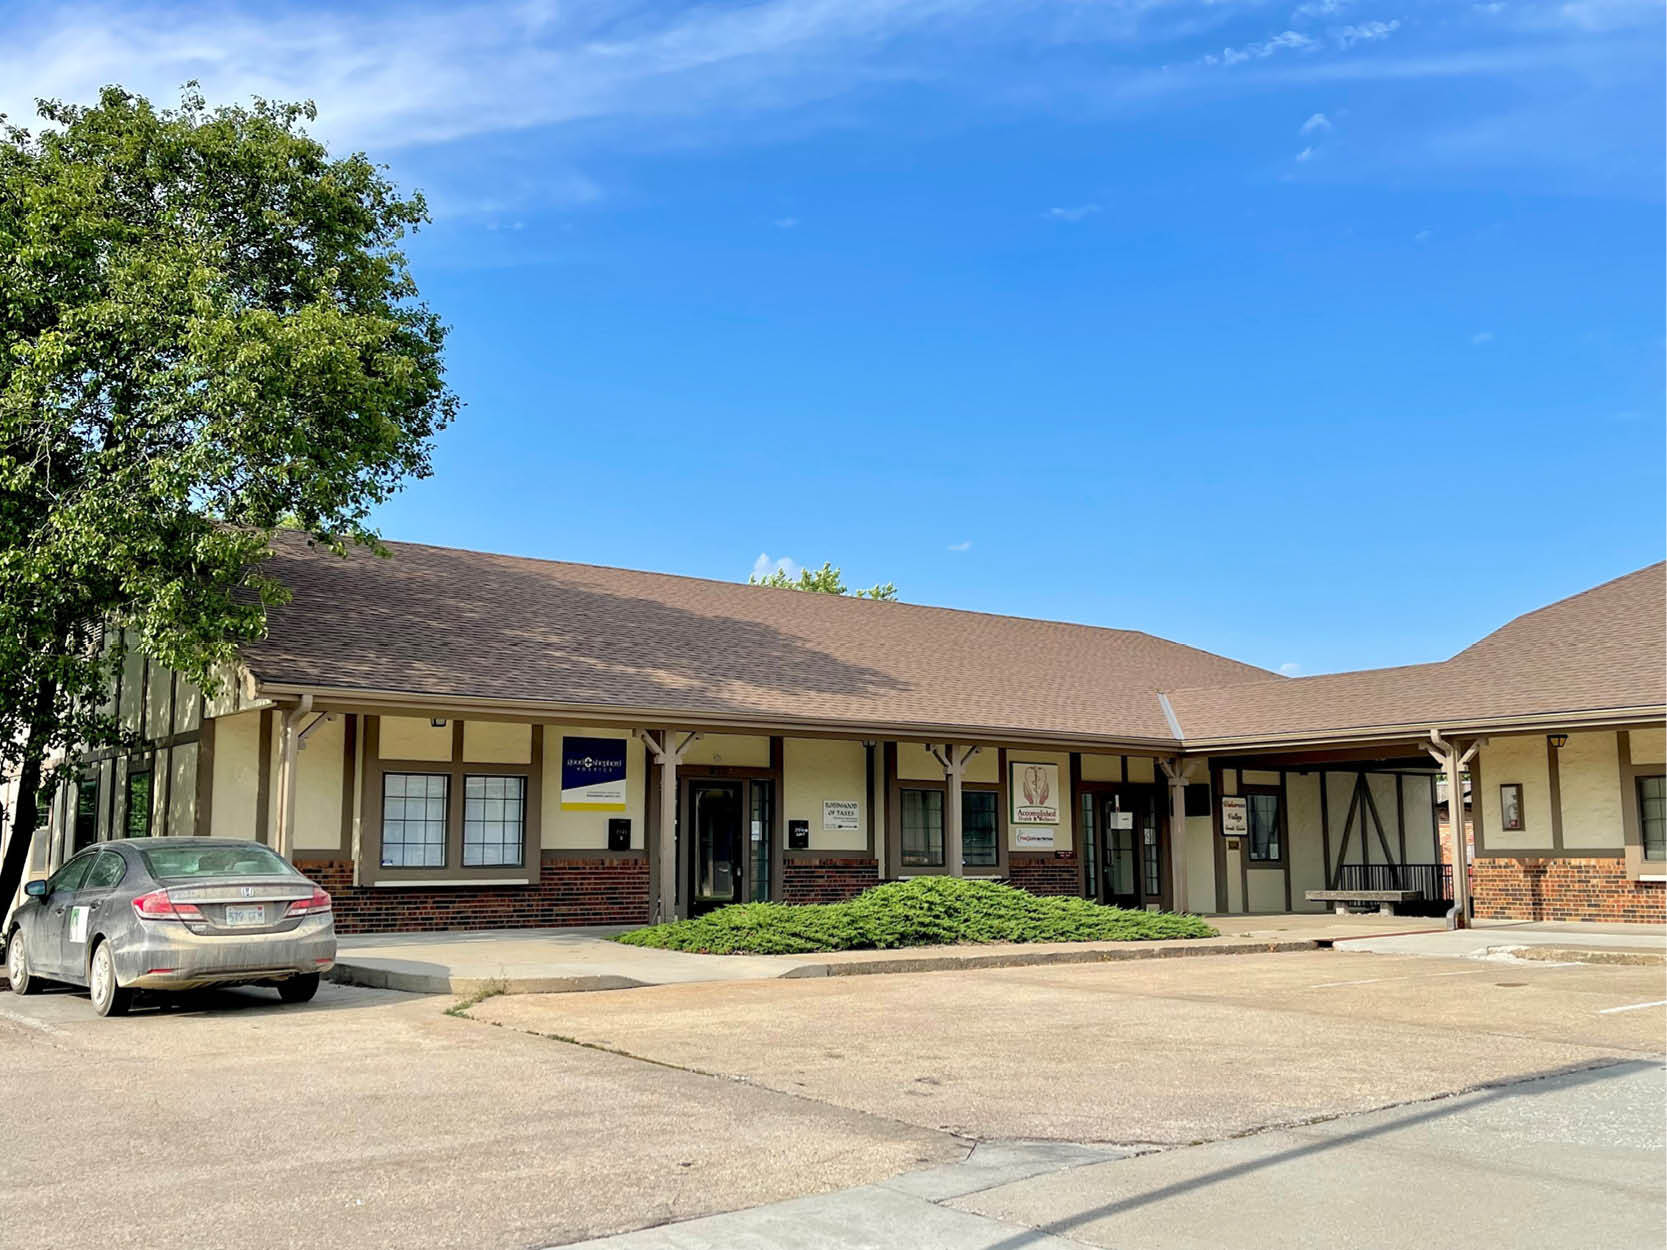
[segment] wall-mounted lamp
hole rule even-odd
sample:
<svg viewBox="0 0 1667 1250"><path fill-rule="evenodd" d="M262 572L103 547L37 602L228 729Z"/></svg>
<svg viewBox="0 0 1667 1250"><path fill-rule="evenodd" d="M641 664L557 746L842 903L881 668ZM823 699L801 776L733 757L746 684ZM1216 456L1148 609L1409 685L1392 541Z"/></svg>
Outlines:
<svg viewBox="0 0 1667 1250"><path fill-rule="evenodd" d="M1566 744L1568 740L1568 734L1551 734L1547 736L1550 746L1555 749L1562 749Z"/></svg>
<svg viewBox="0 0 1667 1250"><path fill-rule="evenodd" d="M432 727L437 728L445 728L448 722L446 718L442 717L433 717L430 722Z"/></svg>

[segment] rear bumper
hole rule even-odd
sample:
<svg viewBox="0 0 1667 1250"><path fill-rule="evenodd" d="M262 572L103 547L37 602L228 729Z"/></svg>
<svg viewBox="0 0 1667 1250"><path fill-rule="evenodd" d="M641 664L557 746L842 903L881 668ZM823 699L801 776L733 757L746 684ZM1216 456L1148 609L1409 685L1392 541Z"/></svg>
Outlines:
<svg viewBox="0 0 1667 1250"><path fill-rule="evenodd" d="M234 937L191 933L184 924L169 922L141 924L133 939L119 943L116 949L117 979L125 988L182 990L208 986L284 979L300 974L327 972L333 965L337 950L332 916L308 917L288 933Z"/></svg>

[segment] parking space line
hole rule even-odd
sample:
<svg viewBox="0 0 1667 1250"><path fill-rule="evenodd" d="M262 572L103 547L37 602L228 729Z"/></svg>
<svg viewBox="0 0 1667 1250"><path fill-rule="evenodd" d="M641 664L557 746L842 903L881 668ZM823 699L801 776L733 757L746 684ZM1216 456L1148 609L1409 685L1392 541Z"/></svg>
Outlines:
<svg viewBox="0 0 1667 1250"><path fill-rule="evenodd" d="M1496 971L1496 969L1467 969L1458 971L1435 973L1421 973L1320 983L1309 986L1308 988L1328 988L1377 983L1409 979L1421 979L1452 976L1475 975Z"/></svg>
<svg viewBox="0 0 1667 1250"><path fill-rule="evenodd" d="M1667 999L1625 1005L1604 1009L1599 1009L1598 1014L1611 1014L1667 1005Z"/></svg>

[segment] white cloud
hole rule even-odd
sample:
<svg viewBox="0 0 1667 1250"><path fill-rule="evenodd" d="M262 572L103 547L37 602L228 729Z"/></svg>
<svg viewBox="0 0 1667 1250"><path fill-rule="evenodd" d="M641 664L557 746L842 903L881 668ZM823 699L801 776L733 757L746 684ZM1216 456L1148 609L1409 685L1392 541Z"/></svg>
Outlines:
<svg viewBox="0 0 1667 1250"><path fill-rule="evenodd" d="M1427 242L1432 236L1433 232L1428 229L1422 229L1415 233L1413 237L1415 242L1421 244Z"/></svg>
<svg viewBox="0 0 1667 1250"><path fill-rule="evenodd" d="M1296 155L1295 160L1299 162L1306 162L1312 159L1315 154L1315 148L1311 146L1306 147Z"/></svg>
<svg viewBox="0 0 1667 1250"><path fill-rule="evenodd" d="M1472 345L1479 346L1485 345L1492 342L1495 336L1492 331L1481 331L1472 335L1470 341Z"/></svg>
<svg viewBox="0 0 1667 1250"><path fill-rule="evenodd" d="M1324 113L1315 112L1299 127L1299 134L1305 135L1316 132L1323 132L1333 130L1333 124Z"/></svg>
<svg viewBox="0 0 1667 1250"><path fill-rule="evenodd" d="M1076 206L1051 208L1043 215L1048 219L1072 223L1078 223L1101 212L1101 206L1093 202Z"/></svg>
<svg viewBox="0 0 1667 1250"><path fill-rule="evenodd" d="M1301 674L1302 670L1302 665L1295 662L1285 662L1280 665L1278 671L1285 676L1296 676Z"/></svg>
<svg viewBox="0 0 1667 1250"><path fill-rule="evenodd" d="M1302 50L1314 47L1317 43L1312 37L1293 30L1287 30L1264 40L1235 48L1224 48L1220 54L1207 54L1201 59L1203 64L1231 66L1254 60L1265 59L1283 50Z"/></svg>
<svg viewBox="0 0 1667 1250"><path fill-rule="evenodd" d="M963 540L963 541L951 544L946 549L952 552L965 552L971 549L973 545L972 540Z"/></svg>
<svg viewBox="0 0 1667 1250"><path fill-rule="evenodd" d="M1331 17L1350 7L1352 0L1306 0L1293 10L1293 19Z"/></svg>
<svg viewBox="0 0 1667 1250"><path fill-rule="evenodd" d="M1333 33L1338 46L1345 50L1361 43L1378 41L1387 38L1401 27L1399 19L1385 21L1376 20L1344 27Z"/></svg>
<svg viewBox="0 0 1667 1250"><path fill-rule="evenodd" d="M798 218L790 216L778 218L773 221L772 225L778 229L786 230L795 228L800 224Z"/></svg>
<svg viewBox="0 0 1667 1250"><path fill-rule="evenodd" d="M802 570L800 565L789 557L780 557L773 559L763 552L756 559L752 568L752 577L763 579L778 571L790 578L797 578Z"/></svg>

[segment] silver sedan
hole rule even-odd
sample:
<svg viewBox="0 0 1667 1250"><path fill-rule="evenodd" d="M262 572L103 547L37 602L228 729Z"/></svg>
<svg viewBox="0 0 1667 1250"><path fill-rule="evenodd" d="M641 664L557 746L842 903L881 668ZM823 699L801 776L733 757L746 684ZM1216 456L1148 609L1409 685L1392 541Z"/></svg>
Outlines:
<svg viewBox="0 0 1667 1250"><path fill-rule="evenodd" d="M308 1002L336 957L331 897L277 854L256 843L241 840L187 837L107 841L80 851L47 880L30 881L7 929L7 970L13 992L31 994L45 979L87 987L101 1016L125 1013L136 990L186 990L212 985L273 984L284 1002Z"/></svg>

